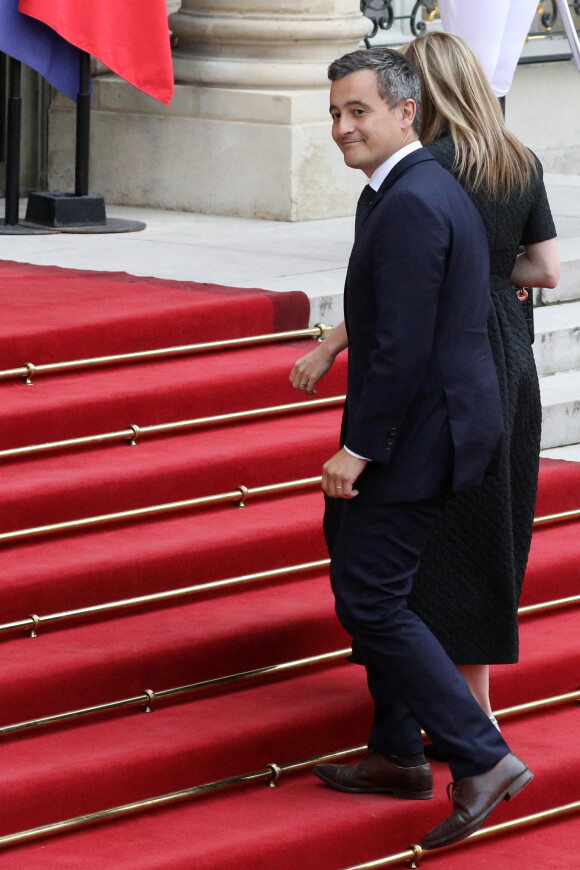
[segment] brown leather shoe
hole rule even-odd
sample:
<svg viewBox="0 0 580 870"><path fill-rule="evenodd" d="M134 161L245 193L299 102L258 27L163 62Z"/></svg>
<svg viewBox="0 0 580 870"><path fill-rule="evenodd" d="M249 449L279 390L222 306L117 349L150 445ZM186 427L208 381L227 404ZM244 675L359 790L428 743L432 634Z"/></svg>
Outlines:
<svg viewBox="0 0 580 870"><path fill-rule="evenodd" d="M371 750L357 765L319 764L314 768L315 775L332 788L343 792L356 793L387 794L397 798L424 800L433 797L433 780L429 763L411 767L403 767L396 765L393 761L377 752Z"/></svg>
<svg viewBox="0 0 580 870"><path fill-rule="evenodd" d="M510 753L503 758L490 770L482 774L458 780L448 786L448 795L453 801L453 813L444 822L427 833L421 843L422 849L435 849L455 843L466 838L480 828L488 816L502 799L509 800L520 791L533 779L533 775L518 757Z"/></svg>

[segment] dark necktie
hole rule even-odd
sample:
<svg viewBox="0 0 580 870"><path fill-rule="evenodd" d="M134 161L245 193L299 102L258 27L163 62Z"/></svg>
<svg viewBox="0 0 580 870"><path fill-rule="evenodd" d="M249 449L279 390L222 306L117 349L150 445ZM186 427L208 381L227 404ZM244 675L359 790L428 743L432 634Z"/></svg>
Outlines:
<svg viewBox="0 0 580 870"><path fill-rule="evenodd" d="M367 184L363 189L358 200L355 219L355 237L357 236L371 209L376 193L371 187Z"/></svg>

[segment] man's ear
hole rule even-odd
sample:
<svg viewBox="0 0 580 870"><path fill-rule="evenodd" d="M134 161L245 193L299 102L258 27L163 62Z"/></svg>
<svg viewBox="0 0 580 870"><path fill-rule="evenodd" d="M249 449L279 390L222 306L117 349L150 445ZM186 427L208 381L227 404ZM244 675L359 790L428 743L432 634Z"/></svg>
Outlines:
<svg viewBox="0 0 580 870"><path fill-rule="evenodd" d="M409 98L400 103L401 113L401 118L404 129L406 129L412 126L416 115L417 109L416 103L413 99Z"/></svg>

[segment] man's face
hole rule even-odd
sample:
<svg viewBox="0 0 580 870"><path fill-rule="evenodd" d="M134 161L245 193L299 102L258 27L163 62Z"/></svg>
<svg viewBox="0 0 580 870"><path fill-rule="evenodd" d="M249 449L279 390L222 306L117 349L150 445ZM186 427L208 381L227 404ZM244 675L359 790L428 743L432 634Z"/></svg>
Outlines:
<svg viewBox="0 0 580 870"><path fill-rule="evenodd" d="M330 94L330 111L332 119L332 137L343 153L345 162L349 167L361 169L368 177L395 152L416 138L412 125L416 105L410 99L391 109L378 92L376 73L369 68L352 73L332 83Z"/></svg>

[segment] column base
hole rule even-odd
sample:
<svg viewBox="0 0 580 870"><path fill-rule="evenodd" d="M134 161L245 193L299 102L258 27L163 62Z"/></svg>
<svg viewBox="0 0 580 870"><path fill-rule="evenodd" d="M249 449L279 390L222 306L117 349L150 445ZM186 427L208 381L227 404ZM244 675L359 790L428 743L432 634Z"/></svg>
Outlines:
<svg viewBox="0 0 580 870"><path fill-rule="evenodd" d="M91 126L91 188L111 203L177 209L210 214L293 221L353 215L357 197L365 181L363 174L348 169L331 137L328 109L328 88L280 89L255 89L216 87L200 85L178 85L171 106L164 107L116 77L111 75L95 78ZM49 187L64 190L72 185L74 166L73 103L56 94L50 112Z"/></svg>

